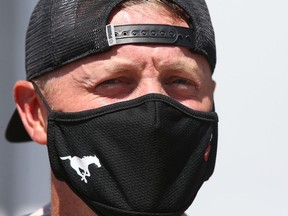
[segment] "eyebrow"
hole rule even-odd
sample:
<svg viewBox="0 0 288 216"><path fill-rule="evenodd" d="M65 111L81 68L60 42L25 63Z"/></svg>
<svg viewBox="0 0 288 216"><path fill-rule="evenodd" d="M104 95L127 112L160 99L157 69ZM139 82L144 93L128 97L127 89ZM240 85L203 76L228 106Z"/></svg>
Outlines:
<svg viewBox="0 0 288 216"><path fill-rule="evenodd" d="M129 59L123 58L117 58L115 59L111 59L111 64L105 65L104 68L105 70L113 72L123 72L132 70L136 71L140 71L144 69L144 66L138 65L140 64L135 64L135 62Z"/></svg>
<svg viewBox="0 0 288 216"><path fill-rule="evenodd" d="M99 73L99 70L105 71L105 75L121 73L132 71L135 73L141 73L142 70L144 70L146 63L143 63L143 65L135 64L131 59L122 58L116 57L118 58L104 60L103 65L98 67L93 70L93 66L88 69L86 65L81 65L81 66L83 72L77 80L90 80L92 81L99 78L100 79L98 75L96 76L97 73ZM160 64L154 63L155 68L159 71L160 74L165 71L165 73L181 72L189 74L195 78L200 76L202 70L197 66L193 64L189 64L189 60L180 58L168 64L164 62ZM109 62L109 64L106 63Z"/></svg>
<svg viewBox="0 0 288 216"><path fill-rule="evenodd" d="M202 71L197 65L196 63L194 64L196 65L187 63L187 62L188 61L181 58L176 61L171 63L172 64L163 64L157 67L161 70L170 72L177 71L177 72L181 71L186 73L190 73L190 74L195 76L195 75L199 76Z"/></svg>
<svg viewBox="0 0 288 216"><path fill-rule="evenodd" d="M141 71L141 67L139 67L139 65L134 64L131 60L123 58L119 58L115 59L110 59L104 60L103 64L101 65L93 66L93 62L91 66L88 66L84 64L80 66L82 73L75 76L76 80L79 82L87 82L91 81L91 84L95 82L92 80L101 79L101 74L99 77L99 72L100 74L102 70L103 77L110 74L113 75L113 74L126 72L131 71ZM105 70L105 76L103 73ZM110 61L109 62L109 63L106 62Z"/></svg>

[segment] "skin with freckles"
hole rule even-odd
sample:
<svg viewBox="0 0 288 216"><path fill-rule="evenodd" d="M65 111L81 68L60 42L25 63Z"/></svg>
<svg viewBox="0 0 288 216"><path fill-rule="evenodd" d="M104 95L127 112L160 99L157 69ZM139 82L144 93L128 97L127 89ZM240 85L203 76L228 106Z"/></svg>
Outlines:
<svg viewBox="0 0 288 216"><path fill-rule="evenodd" d="M46 88L50 88L50 94L44 91L44 95L52 109L56 111L69 112L74 112L96 108L122 101L130 100L149 93L157 93L166 95L193 109L207 112L212 110L213 106L213 95L215 84L211 77L211 72L207 60L202 56L191 53L188 48L162 45L149 45L138 44L134 45L122 45L113 47L110 51L85 58L70 64L60 69L55 73L50 73L46 76L54 76L53 82L48 82ZM172 19L167 10L154 7L148 4L138 4L120 11L114 11L111 17L110 22L115 25L122 24L165 24L188 27L186 21ZM60 182L52 174L52 215L67 215L71 216L76 215L95 215L67 186L64 182ZM46 130L47 126L47 111L43 105L39 97L34 93L33 100L33 104L40 104L32 109L27 106L16 105L26 129L34 141L44 144L48 143ZM22 88L34 90L30 82L20 81L15 87L15 98L16 102L20 100L16 93ZM30 115L24 113L29 111L34 113ZM35 124L35 119L38 120Z"/></svg>

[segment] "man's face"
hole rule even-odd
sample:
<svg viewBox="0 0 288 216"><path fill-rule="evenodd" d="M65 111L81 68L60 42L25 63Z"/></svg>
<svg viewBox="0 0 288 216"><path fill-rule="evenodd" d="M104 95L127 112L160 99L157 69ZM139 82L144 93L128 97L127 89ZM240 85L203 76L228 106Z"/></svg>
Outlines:
<svg viewBox="0 0 288 216"><path fill-rule="evenodd" d="M96 108L122 101L133 99L149 93L157 93L166 95L193 109L201 111L211 111L213 106L213 93L215 85L211 78L211 72L207 61L203 56L192 54L188 48L164 45L146 45L138 44L136 45L122 45L114 47L109 51L105 53L95 55L73 63L65 67L60 69L62 75L53 80L53 88L57 88L52 97L49 97L49 102L55 111L74 112ZM132 24L166 24L189 27L183 20L176 21L162 11L148 4L136 5L114 13L111 19L111 23L115 25Z"/></svg>

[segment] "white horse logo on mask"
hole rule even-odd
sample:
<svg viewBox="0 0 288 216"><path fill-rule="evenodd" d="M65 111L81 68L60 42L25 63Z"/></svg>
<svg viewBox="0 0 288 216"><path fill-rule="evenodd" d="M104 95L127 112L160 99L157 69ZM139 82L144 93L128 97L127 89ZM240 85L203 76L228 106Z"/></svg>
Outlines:
<svg viewBox="0 0 288 216"><path fill-rule="evenodd" d="M72 156L67 156L65 157L60 157L62 161L63 160L70 160L70 165L77 173L81 178L81 181L85 181L83 182L87 183L87 181L86 177L90 177L91 175L88 167L89 167L90 164L96 164L99 169L101 166L99 159L95 156L85 156L82 158L80 158L76 156L70 157Z"/></svg>

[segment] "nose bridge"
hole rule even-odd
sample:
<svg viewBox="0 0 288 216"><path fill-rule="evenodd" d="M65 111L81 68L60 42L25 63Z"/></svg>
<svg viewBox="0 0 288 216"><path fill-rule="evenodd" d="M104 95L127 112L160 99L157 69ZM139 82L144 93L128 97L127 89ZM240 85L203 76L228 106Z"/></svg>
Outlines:
<svg viewBox="0 0 288 216"><path fill-rule="evenodd" d="M163 83L161 79L161 71L157 70L156 64L153 60L153 63L149 64L144 70L142 74L142 78L140 83L142 92L145 94L154 93L162 94L167 95L164 88Z"/></svg>
<svg viewBox="0 0 288 216"><path fill-rule="evenodd" d="M143 79L142 81L143 86L142 86L144 91L145 91L146 94L152 93L156 93L163 94L164 92L163 86L162 85L159 79L157 78L159 77L148 77L150 78Z"/></svg>
<svg viewBox="0 0 288 216"><path fill-rule="evenodd" d="M146 62L145 66L141 74L141 80L138 86L140 89L142 94L146 94L155 93L167 95L165 92L163 84L161 80L161 74L162 72L158 66L158 61L153 57L154 55L150 54L153 56L150 56ZM154 49L152 50L147 50L151 52L155 50Z"/></svg>

